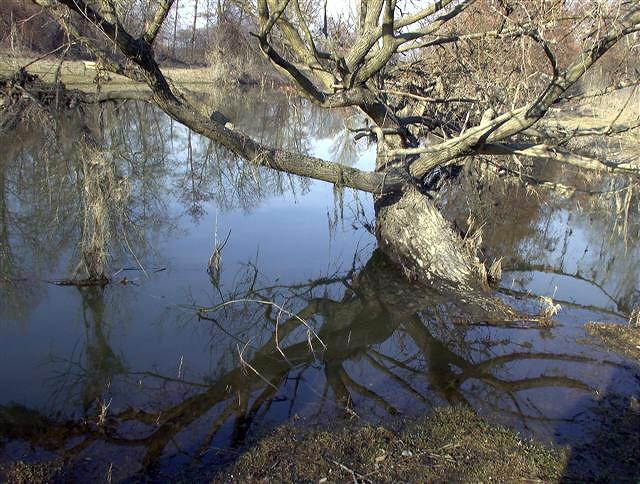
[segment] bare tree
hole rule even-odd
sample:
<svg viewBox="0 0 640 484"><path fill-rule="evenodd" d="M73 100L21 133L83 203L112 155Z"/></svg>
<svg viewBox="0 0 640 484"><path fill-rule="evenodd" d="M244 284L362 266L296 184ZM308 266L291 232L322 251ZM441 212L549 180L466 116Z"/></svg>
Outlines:
<svg viewBox="0 0 640 484"><path fill-rule="evenodd" d="M172 55L175 59L176 55L176 42L177 36L178 18L179 4L178 0L175 1L174 23L173 28L172 49Z"/></svg>
<svg viewBox="0 0 640 484"><path fill-rule="evenodd" d="M195 56L194 58L195 53L196 35L197 22L198 10L198 0L194 0L194 10L192 28L190 44L191 42L191 62L194 62Z"/></svg>
<svg viewBox="0 0 640 484"><path fill-rule="evenodd" d="M310 16L308 6L297 0L261 0L236 2L255 19L254 35L263 54L279 72L292 82L303 97L324 108L354 107L366 115L370 126L357 129L377 142L376 171L364 171L300 153L271 148L205 115L164 75L154 57L154 41L175 0L157 0L153 13L140 32L128 32L109 0L33 0L48 10L72 36L78 30L75 24L90 24L113 45L109 51L100 49L95 42L87 45L111 71L148 84L154 101L169 116L254 164L375 194L379 247L411 277L428 283L436 280L467 294L480 294L486 280L484 268L470 244L466 243L441 214L429 197L430 180L444 167L487 154L504 160L514 156L551 160L598 172L638 174L638 167L630 163L615 163L571 150L568 140L577 136L610 135L631 130L639 124L622 123L618 117L606 125L570 131L548 128L543 122L552 108L567 109L571 103L595 94L576 85L603 55L614 48L621 39L640 30L640 7L635 0L572 2L548 0L443 0L421 4L392 0L359 0L357 20L340 22L339 29L323 15ZM608 92L639 83L636 77L607 86L600 92ZM435 137L426 145L425 130Z"/></svg>

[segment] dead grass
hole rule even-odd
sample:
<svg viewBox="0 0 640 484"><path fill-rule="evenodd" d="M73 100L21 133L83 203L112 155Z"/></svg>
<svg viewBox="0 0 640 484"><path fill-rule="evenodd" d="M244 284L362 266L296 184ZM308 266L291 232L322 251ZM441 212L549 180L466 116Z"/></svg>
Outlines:
<svg viewBox="0 0 640 484"><path fill-rule="evenodd" d="M565 470L566 455L564 451L521 438L517 433L504 428L490 425L464 407L447 407L435 411L433 416L399 433L383 427L352 427L334 431L300 431L289 426L278 429L245 454L225 473L217 477L216 482L288 481L299 482L366 482L430 482L434 481L485 482L491 481L508 482L528 480L559 481Z"/></svg>
<svg viewBox="0 0 640 484"><path fill-rule="evenodd" d="M68 89L78 89L85 92L93 93L97 91L98 85L95 81L96 73L95 69L86 69L81 61L65 61L62 65L60 72L60 79ZM179 85L195 91L204 91L214 83L208 68L163 68L164 73ZM125 90L148 90L147 86L141 83L137 83L125 77L109 73L111 79L107 81L101 81L100 87L102 92L107 92ZM58 62L54 59L43 59L31 65L26 69L29 73L38 75L44 82L54 82ZM14 74L18 68L33 60L31 59L19 57L0 57L0 76Z"/></svg>
<svg viewBox="0 0 640 484"><path fill-rule="evenodd" d="M605 345L618 352L626 356L640 360L640 326L630 324L626 325L614 323L594 322L590 322L585 325L586 332L591 336L600 338Z"/></svg>
<svg viewBox="0 0 640 484"><path fill-rule="evenodd" d="M130 193L130 189L127 178L119 176L110 153L101 151L92 143L84 141L78 143L82 177L81 181L82 186L83 204L82 235L79 248L80 254L80 263L74 272L76 277L94 280L105 280L109 262L110 250L123 235L119 230L124 224L126 208Z"/></svg>
<svg viewBox="0 0 640 484"><path fill-rule="evenodd" d="M41 484L53 482L61 472L63 467L62 461L56 460L56 461L40 463L29 463L22 461L18 461L5 467L0 467L0 482L6 482L16 484Z"/></svg>

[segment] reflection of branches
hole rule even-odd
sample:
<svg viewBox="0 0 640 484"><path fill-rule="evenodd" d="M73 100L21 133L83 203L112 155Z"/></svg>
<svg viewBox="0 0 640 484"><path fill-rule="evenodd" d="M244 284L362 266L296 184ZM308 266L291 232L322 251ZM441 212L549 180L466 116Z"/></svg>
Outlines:
<svg viewBox="0 0 640 484"><path fill-rule="evenodd" d="M199 314L205 314L219 310L229 305L247 303L259 304L278 309L279 314L275 322L275 334L274 332L275 345L279 352L282 353L278 336L278 328L280 324L280 315L284 314L292 318L286 321L291 322L293 319L304 326L307 330L309 346L312 352L313 350L312 338L317 340L321 344L324 349L326 346L322 340L311 326L297 314L294 314L272 301L252 299L235 299L237 300L226 301L213 307L203 308L199 308Z"/></svg>
<svg viewBox="0 0 640 484"><path fill-rule="evenodd" d="M377 318L372 314L365 320L357 318L363 306L368 306L370 310L376 307L358 297L343 300L342 306L328 301L313 301L302 309L307 315L309 310L322 311L325 321L319 333L328 346L324 371L327 384L342 407L351 406L355 401L353 391L366 401L370 400L390 412L395 411L393 402L372 391L349 375L342 365L355 355L363 354L374 369L381 372L420 401L429 402L429 396L421 394L399 374L393 372L380 361L390 362L393 366L412 372L413 378L422 373L412 363L403 362L370 347L377 337L371 338L371 321ZM518 406L517 393L523 390L539 388L545 386L558 386L589 391L589 386L573 378L561 376L545 376L516 380L504 380L491 373L495 368L529 359L578 362L588 364L598 363L594 360L578 356L520 352L495 357L475 363L454 353L443 343L432 336L425 325L417 318L404 319L406 311L395 305L393 311L383 311L387 315L393 315L395 321L404 321L403 326L420 349L428 364L426 373L432 385L431 391L436 391L450 401L472 403L472 397L466 396L461 387L466 380L473 379L485 382L488 388L492 388ZM262 348L256 351L257 358L251 364L267 375L274 375L273 367L282 365L270 358L269 366L260 364L261 359L275 353L273 337ZM282 349L287 359L305 365L300 359L303 342ZM364 282L373 275L363 273L350 285L360 290L360 294L369 294L370 290L363 286ZM352 323L344 325L344 320L338 324L333 317L339 314L343 318L349 315ZM383 305L390 304L391 299L377 292L375 297L380 303L380 298L385 301ZM390 333L386 332L377 340L385 340ZM278 379L265 376L272 383ZM348 307L353 307L356 311L348 312ZM522 417L526 419L526 414L521 410ZM452 370L458 367L462 373Z"/></svg>
<svg viewBox="0 0 640 484"><path fill-rule="evenodd" d="M569 273L559 268L549 265L528 263L520 260L519 262L511 264L507 267L503 267L504 272L514 271L541 272L548 273L571 278L586 282L592 285L598 289L619 309L621 309L621 304L607 291L605 287L594 280L586 277L579 273Z"/></svg>
<svg viewBox="0 0 640 484"><path fill-rule="evenodd" d="M560 387L577 389L592 393L593 389L589 386L576 379L564 377L543 376L524 379L522 380L505 381L488 375L484 375L480 378L485 382L505 392L515 392L543 387Z"/></svg>
<svg viewBox="0 0 640 484"><path fill-rule="evenodd" d="M381 372L390 380L396 383L407 391L417 399L425 404L430 405L430 402L418 391L412 387L410 383L406 381L392 371L372 356L371 351L368 351L365 355L372 366L373 367ZM399 363L393 362L397 364Z"/></svg>
<svg viewBox="0 0 640 484"><path fill-rule="evenodd" d="M536 271L561 275L585 282L597 288L613 303L615 312L627 313L634 307L637 298L638 255L632 246L627 246L625 240L614 236L616 224L621 225L623 219L620 215L628 206L632 211L637 205L634 201L629 207L630 193L628 181L622 178L610 179L599 177L589 178L580 173L563 171L549 165L536 170L553 175L553 180L609 192L607 196L575 195L569 198L547 190L532 192L501 178L502 171L472 169L466 170L456 183L449 185L441 198L446 210L462 232L468 230L468 220L473 220L482 225L483 251L487 262L503 256L503 272L513 270L523 271L523 286L532 281ZM588 223L582 223L577 215L592 206ZM523 166L515 159L510 166L515 171L523 171ZM630 235L637 232L635 224L628 226ZM503 230L507 223L510 230ZM630 225L635 217L629 217Z"/></svg>
<svg viewBox="0 0 640 484"><path fill-rule="evenodd" d="M82 301L82 313L86 332L84 345L79 345L77 357L59 361L68 368L55 381L55 394L65 393L73 394L75 390L79 389L82 399L83 409L85 413L94 407L107 390L116 376L126 373L125 365L115 353L109 344L107 331L108 325L105 315L105 308L104 295L99 287L78 288Z"/></svg>
<svg viewBox="0 0 640 484"><path fill-rule="evenodd" d="M378 404L381 407L390 415L398 415L400 412L394 408L392 404L388 402L382 397L375 392L351 378L341 365L336 370L345 389L352 388L366 399ZM349 400L352 400L351 395L349 391Z"/></svg>
<svg viewBox="0 0 640 484"><path fill-rule="evenodd" d="M545 353L512 353L488 359L475 363L454 353L441 342L432 336L418 318L412 318L403 325L421 349L428 360L430 368L437 367L439 371L430 374L430 381L435 391L444 396L447 401L464 402L469 403L462 389L465 382L472 379L483 382L498 391L503 397L512 402L517 411L520 418L526 423L529 416L516 395L519 391L548 387L572 388L592 393L593 389L582 381L568 376L549 376L545 375L514 380L505 380L492 374L491 370L504 366L508 363L516 363L530 359L559 361L578 362L588 364L601 364L600 361L576 355L568 355ZM487 398L483 398L484 404L488 403ZM454 366L460 371L453 371Z"/></svg>
<svg viewBox="0 0 640 484"><path fill-rule="evenodd" d="M166 390L188 389L176 404L175 398L162 399L153 410L131 408L112 414L113 427L102 437L112 445L142 446L146 449L143 461L146 467L154 465L170 452L172 443L195 427L205 425L205 435L193 447L192 459L200 460L225 429L231 429L230 444L240 447L259 418L281 410L271 409L275 402L289 398L288 411L290 415L298 398L308 399L300 389L305 371L312 372L321 364L323 369L314 373L313 379L324 386L320 398L332 403L332 408L353 416L369 403L387 413L399 413L405 396L427 408L444 401L476 407L489 407L519 417L525 426L558 420L542 413L529 398L532 393L548 387L592 392L590 384L568 373L559 365L548 375L549 363L566 363L595 366L604 362L580 355L522 350L521 346L510 348L506 332L498 343L476 337L468 327L451 327L452 319L439 297L410 282L382 256L376 252L363 269L346 280L337 276L291 285L291 291L283 284L265 286L272 300L286 300L288 309L272 301L258 300L257 305L271 309L259 314L265 324L256 329L255 347L247 346L242 359L256 371L245 371L241 361L211 381L202 382L164 376L158 372L133 372L128 374L136 380L141 376L164 383ZM254 298L227 301L208 309L229 308L228 313L219 312L218 327L239 340L231 330L243 318L245 305L256 306ZM327 346L320 362L309 349L307 341L292 336L309 331L311 318L319 323L313 334ZM509 370L523 363L536 360L541 368L534 377L508 378ZM136 423L145 424L146 434L130 439L117 429ZM370 387L369 381L378 376L395 391L381 392ZM494 347L500 343L500 354L495 355L481 349ZM255 280L247 278L248 290L255 291ZM322 288L324 294L318 298L313 288ZM295 379L294 391L286 388ZM421 379L429 385L420 385Z"/></svg>

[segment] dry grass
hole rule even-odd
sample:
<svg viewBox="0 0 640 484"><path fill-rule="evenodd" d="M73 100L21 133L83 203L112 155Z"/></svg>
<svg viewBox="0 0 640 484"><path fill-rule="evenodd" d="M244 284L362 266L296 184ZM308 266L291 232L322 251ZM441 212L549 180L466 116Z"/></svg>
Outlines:
<svg viewBox="0 0 640 484"><path fill-rule="evenodd" d="M105 279L109 260L110 249L120 235L116 233L117 227L122 225L122 218L125 212L130 192L128 180L117 175L111 154L100 151L86 142L80 142L79 147L81 168L82 202L83 215L82 230L82 236L80 244L80 262L75 272L77 276L84 277L93 280Z"/></svg>
<svg viewBox="0 0 640 484"><path fill-rule="evenodd" d="M82 61L65 61L60 70L60 79L67 88L80 90L86 92L93 93L97 91L98 83L94 82L96 77L96 71L92 69L85 69ZM197 91L204 91L213 84L214 80L211 75L209 68L163 68L163 72L180 86ZM141 83L137 83L125 77L110 73L110 81L100 81L100 88L102 92L137 89L148 90L147 86ZM54 82L58 63L55 59L43 59L31 65L26 69L29 73L38 75L44 82ZM20 57L0 57L0 76L14 74L19 67L29 63L31 59Z"/></svg>
<svg viewBox="0 0 640 484"><path fill-rule="evenodd" d="M522 439L516 432L490 425L466 408L447 407L435 411L432 417L398 433L383 427L350 427L336 431L306 432L289 427L280 428L244 455L225 473L217 477L218 482L286 481L291 482L423 482L442 481L471 482L541 480L549 482L559 481L565 470L566 456L563 451Z"/></svg>
<svg viewBox="0 0 640 484"><path fill-rule="evenodd" d="M111 404L111 398L109 401L101 400L99 406L99 410L97 418L97 425L100 427L104 427L107 421L108 413L109 408Z"/></svg>
<svg viewBox="0 0 640 484"><path fill-rule="evenodd" d="M608 347L617 352L640 361L640 326L636 324L630 324L626 325L614 323L596 322L590 322L585 325L586 332L591 336L598 337ZM637 320L637 314L635 311L631 318Z"/></svg>
<svg viewBox="0 0 640 484"><path fill-rule="evenodd" d="M559 313L562 308L560 304L556 304L552 298L547 296L539 296L540 310L539 314L542 318L547 319L551 319Z"/></svg>
<svg viewBox="0 0 640 484"><path fill-rule="evenodd" d="M56 460L51 462L37 463L28 463L20 460L4 467L0 467L0 482L6 482L16 484L41 484L55 482L57 477L61 473L63 466L62 461Z"/></svg>

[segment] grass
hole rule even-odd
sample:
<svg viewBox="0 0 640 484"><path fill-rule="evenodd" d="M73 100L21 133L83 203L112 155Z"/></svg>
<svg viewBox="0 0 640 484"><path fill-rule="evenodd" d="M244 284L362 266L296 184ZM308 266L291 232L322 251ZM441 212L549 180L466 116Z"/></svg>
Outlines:
<svg viewBox="0 0 640 484"><path fill-rule="evenodd" d="M559 481L564 473L567 457L565 451L524 439L509 429L488 424L469 409L461 407L445 407L435 411L432 416L398 433L383 427L364 426L347 428L334 431L300 431L290 426L281 427L239 458L231 468L216 478L217 482L290 481L299 482L344 482L348 481L401 482L451 481L462 482L486 482L491 481L510 482L528 480Z"/></svg>
<svg viewBox="0 0 640 484"><path fill-rule="evenodd" d="M20 460L5 467L0 467L0 482L5 482L16 484L42 484L51 482L55 480L62 470L63 466L62 461L56 460L51 462L37 463L28 463Z"/></svg>
<svg viewBox="0 0 640 484"><path fill-rule="evenodd" d="M613 350L622 354L640 361L640 326L631 324L625 325L616 323L594 322L590 322L585 325L585 329L590 336L598 337L604 344Z"/></svg>
<svg viewBox="0 0 640 484"><path fill-rule="evenodd" d="M85 92L94 93L97 89L97 85L94 81L96 74L95 69L85 69L82 61L69 61L64 62L60 70L60 78L67 88L80 90ZM214 84L208 68L163 68L163 73L182 86L197 91ZM101 82L101 92L128 90L147 90L148 88L145 84L135 82L125 77L110 73L110 80ZM54 82L59 61L53 58L47 58L36 62L26 68L30 74L36 74L46 82ZM33 60L23 57L0 56L0 76L13 74L17 69Z"/></svg>

